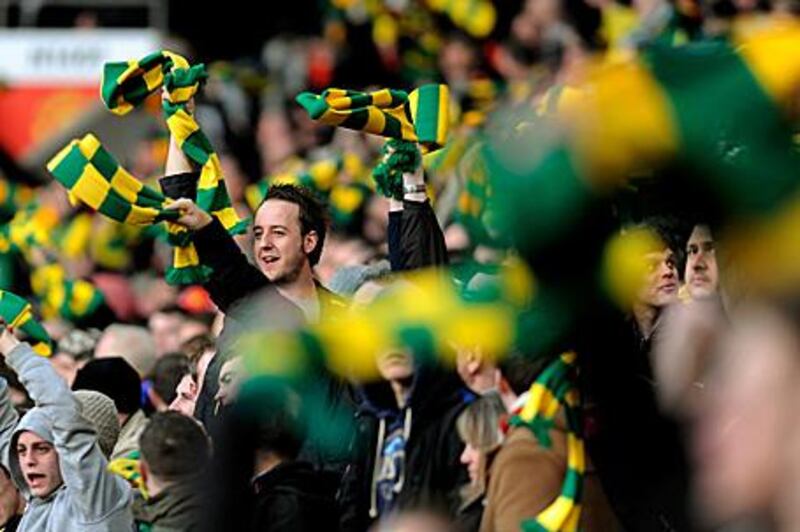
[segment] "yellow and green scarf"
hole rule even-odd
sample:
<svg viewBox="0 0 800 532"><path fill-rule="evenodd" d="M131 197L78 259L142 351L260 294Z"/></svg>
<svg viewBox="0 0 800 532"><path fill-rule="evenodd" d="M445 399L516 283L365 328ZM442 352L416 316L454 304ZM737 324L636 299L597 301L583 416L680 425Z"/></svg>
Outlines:
<svg viewBox="0 0 800 532"><path fill-rule="evenodd" d="M33 350L38 354L48 357L52 354L52 343L50 337L40 323L34 318L31 306L26 300L8 291L0 290L0 316L5 322L7 327L14 329L19 329L26 333L30 338Z"/></svg>
<svg viewBox="0 0 800 532"><path fill-rule="evenodd" d="M308 113L311 118L327 125L347 128L387 137L421 143L423 152L429 152L440 148L446 143L449 124L449 88L445 85L428 83L408 93L400 90L384 89L369 93L333 88L327 89L320 95L304 91L295 99Z"/></svg>
<svg viewBox="0 0 800 532"><path fill-rule="evenodd" d="M556 417L562 410L566 414L567 428L567 470L561 493L558 498L534 518L521 522L521 527L524 532L577 531L581 512L581 500L585 467L585 454L582 436L579 393L573 379L576 356L572 351L563 354L546 367L530 388L528 400L520 413L510 419L511 426L524 426L531 430L542 447L549 448L552 444L549 432L553 426Z"/></svg>
<svg viewBox="0 0 800 532"><path fill-rule="evenodd" d="M204 65L190 66L185 58L168 51L158 51L136 61L108 63L104 66L101 96L108 109L117 115L125 115L163 86L168 93L162 108L171 133L186 156L202 167L195 200L199 207L216 216L232 235L245 232L247 222L239 219L232 207L225 187L218 156L186 106L197 92L206 76ZM93 135L88 135L79 140L74 140L48 163L48 168L58 181L67 187L71 195L110 218L123 223L145 226L177 218L178 213L163 209L169 200L160 193L144 185L118 164ZM168 223L169 242L176 247L172 263L166 272L166 280L172 284L191 284L206 281L211 270L200 262L188 231L177 224Z"/></svg>

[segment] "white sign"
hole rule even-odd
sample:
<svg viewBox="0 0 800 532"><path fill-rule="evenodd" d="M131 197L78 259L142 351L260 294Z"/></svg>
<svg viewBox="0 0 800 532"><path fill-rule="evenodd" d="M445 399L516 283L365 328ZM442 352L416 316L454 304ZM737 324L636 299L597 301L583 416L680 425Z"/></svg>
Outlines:
<svg viewBox="0 0 800 532"><path fill-rule="evenodd" d="M137 59L159 49L160 41L157 31L147 29L89 29L78 28L65 30L37 29L0 29L0 82L10 85L88 85L99 84L104 62Z"/></svg>

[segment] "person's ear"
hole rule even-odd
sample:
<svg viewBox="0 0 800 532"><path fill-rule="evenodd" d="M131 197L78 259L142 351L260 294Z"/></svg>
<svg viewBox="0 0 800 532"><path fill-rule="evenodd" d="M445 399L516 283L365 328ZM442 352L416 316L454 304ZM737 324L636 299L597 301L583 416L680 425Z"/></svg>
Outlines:
<svg viewBox="0 0 800 532"><path fill-rule="evenodd" d="M312 230L306 234L303 238L303 250L306 255L310 254L316 247L319 239L317 232Z"/></svg>
<svg viewBox="0 0 800 532"><path fill-rule="evenodd" d="M483 360L483 356L480 348L477 346L469 350L467 357L467 369L470 374L477 374L481 368Z"/></svg>

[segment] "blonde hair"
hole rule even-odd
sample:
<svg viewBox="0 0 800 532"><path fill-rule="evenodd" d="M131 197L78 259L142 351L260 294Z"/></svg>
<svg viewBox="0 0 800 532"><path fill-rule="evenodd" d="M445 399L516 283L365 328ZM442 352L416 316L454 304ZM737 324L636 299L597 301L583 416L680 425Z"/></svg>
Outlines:
<svg viewBox="0 0 800 532"><path fill-rule="evenodd" d="M490 392L481 396L466 407L456 420L456 428L462 441L478 450L482 458L482 463L476 483L471 483L464 487L461 492L462 502L466 504L484 493L486 485L487 463L486 457L499 448L502 442L502 434L500 430L500 423L507 414L506 407L497 392Z"/></svg>

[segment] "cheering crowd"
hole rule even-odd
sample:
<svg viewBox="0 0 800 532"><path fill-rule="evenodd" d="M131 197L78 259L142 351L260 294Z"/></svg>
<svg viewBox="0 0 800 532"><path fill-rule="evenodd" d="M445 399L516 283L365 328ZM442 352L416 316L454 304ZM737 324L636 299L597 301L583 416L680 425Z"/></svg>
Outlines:
<svg viewBox="0 0 800 532"><path fill-rule="evenodd" d="M800 525L800 277L796 124L800 83L800 6L792 1L532 0L503 3L486 0L382 2L327 1L319 35L269 38L260 59L202 64L188 43L104 66L100 100L114 114L144 113L154 125L123 153L111 153L93 133L74 139L50 159L44 185L7 156L0 158L0 530L97 531L259 530L280 531L572 531L796 530Z"/></svg>

